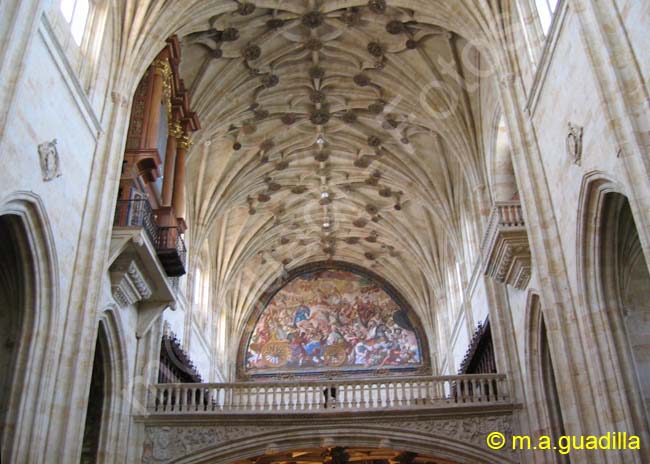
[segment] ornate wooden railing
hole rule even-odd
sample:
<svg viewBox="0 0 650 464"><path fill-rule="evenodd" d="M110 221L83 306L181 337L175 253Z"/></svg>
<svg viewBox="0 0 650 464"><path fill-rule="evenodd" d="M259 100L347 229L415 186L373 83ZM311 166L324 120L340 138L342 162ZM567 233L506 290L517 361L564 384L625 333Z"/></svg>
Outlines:
<svg viewBox="0 0 650 464"><path fill-rule="evenodd" d="M186 256L187 250L182 235L181 229L175 226L173 227L161 227L158 240L156 246L157 252L163 266L170 277L177 277L186 273Z"/></svg>
<svg viewBox="0 0 650 464"><path fill-rule="evenodd" d="M152 244L156 245L159 239L160 229L157 223L149 201L144 198L139 199L121 200L117 201L114 219L114 227L143 227Z"/></svg>
<svg viewBox="0 0 650 464"><path fill-rule="evenodd" d="M173 277L178 277L186 273L186 248L180 228L176 226L170 227L160 227L148 199L142 198L141 199L119 200L117 202L114 219L114 227L142 227L156 250L159 258L168 276Z"/></svg>
<svg viewBox="0 0 650 464"><path fill-rule="evenodd" d="M506 283L520 289L525 289L530 280L531 268L531 256L529 247L526 227L520 202L515 200L507 202L496 202L491 213L481 247L484 264L485 273L499 282Z"/></svg>
<svg viewBox="0 0 650 464"><path fill-rule="evenodd" d="M155 415L182 414L251 414L270 413L283 414L340 411L388 410L455 407L459 406L511 404L505 375L496 374L374 379L368 380L349 380L313 382L254 382L211 384L157 384L150 387L148 403L148 412Z"/></svg>

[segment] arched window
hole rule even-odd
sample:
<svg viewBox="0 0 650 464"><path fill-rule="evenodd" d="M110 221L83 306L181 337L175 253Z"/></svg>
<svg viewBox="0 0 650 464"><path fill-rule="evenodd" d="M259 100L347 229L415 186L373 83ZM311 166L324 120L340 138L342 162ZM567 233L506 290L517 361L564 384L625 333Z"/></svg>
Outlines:
<svg viewBox="0 0 650 464"><path fill-rule="evenodd" d="M69 25L72 36L78 46L81 45L90 11L90 4L89 0L62 0L60 4L60 9L65 20Z"/></svg>
<svg viewBox="0 0 650 464"><path fill-rule="evenodd" d="M545 35L547 35L549 31L552 21L558 2L558 0L535 0L535 2L542 29Z"/></svg>

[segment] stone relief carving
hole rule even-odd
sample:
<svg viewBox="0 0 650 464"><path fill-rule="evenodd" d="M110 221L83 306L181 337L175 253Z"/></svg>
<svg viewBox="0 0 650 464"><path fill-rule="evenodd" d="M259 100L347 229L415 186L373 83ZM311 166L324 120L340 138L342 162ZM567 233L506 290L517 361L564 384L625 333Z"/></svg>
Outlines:
<svg viewBox="0 0 650 464"><path fill-rule="evenodd" d="M114 299L120 307L125 307L150 298L152 294L151 286L140 268L134 260L124 259L118 259L111 270L112 291Z"/></svg>
<svg viewBox="0 0 650 464"><path fill-rule="evenodd" d="M38 145L38 149L40 164L42 175L44 181L49 181L62 175L60 165L60 161L58 151L56 147L57 141L58 140L54 139L53 140L44 142Z"/></svg>
<svg viewBox="0 0 650 464"><path fill-rule="evenodd" d="M475 416L463 418L440 419L426 420L421 421L417 420L401 422L395 422L387 423L386 426L400 430L409 430L436 435L443 435L448 436L462 442L469 442L482 447L485 446L485 440L488 434L495 431L499 431L506 436L511 436L513 432L511 416Z"/></svg>
<svg viewBox="0 0 650 464"><path fill-rule="evenodd" d="M251 437L272 431L277 432L281 431L281 426L267 426L251 425L229 426L225 425L213 426L176 426L152 425L145 428L146 435L143 448L142 462L146 464L170 462L199 450L218 446L239 439ZM514 433L510 415L497 415L495 416L471 416L459 418L435 418L420 420L416 419L408 421L373 421L373 427L394 430L406 430L439 436L445 436L460 442L465 442L484 448L487 435L492 432L498 431L509 437ZM287 433L296 430L296 426L286 426ZM298 427L298 430L304 431L304 427ZM512 454L512 449L506 451Z"/></svg>
<svg viewBox="0 0 650 464"><path fill-rule="evenodd" d="M568 130L567 137L566 141L567 153L569 157L573 163L579 166L581 162L583 151L583 127L574 124L570 122L568 124Z"/></svg>
<svg viewBox="0 0 650 464"><path fill-rule="evenodd" d="M169 426L147 427L143 450L142 463L161 463L176 459L201 449L229 442L236 439L249 437L262 433L264 428L257 426L222 426Z"/></svg>

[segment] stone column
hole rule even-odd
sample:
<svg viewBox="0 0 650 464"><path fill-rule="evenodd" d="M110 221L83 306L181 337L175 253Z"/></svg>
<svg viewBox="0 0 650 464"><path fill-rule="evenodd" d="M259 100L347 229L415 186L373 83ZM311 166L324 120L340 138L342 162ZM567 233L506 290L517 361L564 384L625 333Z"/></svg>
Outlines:
<svg viewBox="0 0 650 464"><path fill-rule="evenodd" d="M135 363L135 374L130 387L131 416L145 414L149 393L148 386L157 383L158 377L161 341L163 328L163 318L158 316L149 330L138 339ZM131 421L129 428L126 462L141 462L141 458L144 439L144 424Z"/></svg>
<svg viewBox="0 0 650 464"><path fill-rule="evenodd" d="M36 433L43 428L48 433L25 435L20 457L8 461L15 462L79 462L80 458L91 369L96 339L102 280L106 273L106 258L109 248L116 196L124 152L124 142L128 129L131 94L121 93L121 87L115 87L111 95L113 104L107 108L109 114L105 131L112 136L101 138L93 161L87 188L88 194L86 200L92 207L83 215L78 250L85 250L76 262L75 277L71 283L67 303L62 301L54 333L59 335L48 341L46 353L56 353L55 361L44 360L49 372L56 372L53 401L47 399L50 393L46 387L40 387L35 397L39 399L39 403L33 403L33 411L42 411L43 418L32 427Z"/></svg>
<svg viewBox="0 0 650 464"><path fill-rule="evenodd" d="M179 123L174 123L171 127L168 134L166 152L164 166L164 172L162 194L162 206L171 206L174 186L174 180L176 156L178 148L177 140L182 134L182 129Z"/></svg>
<svg viewBox="0 0 650 464"><path fill-rule="evenodd" d="M549 186L545 181L544 166L529 114L523 109L527 98L521 80L507 70L500 77L500 97L513 148L512 154L513 166L518 183L527 226L529 243L535 264L535 272L539 279L540 293L544 307L544 314L555 372L568 373L557 386L566 433L570 435L598 435L617 428L609 425L600 428L601 420L611 415L609 406L596 400L594 389L590 388L589 369L594 360L588 358L581 345L573 342L584 338L576 321L581 321L567 284L570 280L561 247L548 246L549 243L561 243L558 224L550 197ZM596 462L607 462L606 454L614 451L591 450L587 453L576 452L571 454L571 462L577 464Z"/></svg>
<svg viewBox="0 0 650 464"><path fill-rule="evenodd" d="M180 219L179 223L184 224L185 210L185 163L187 151L191 145L188 135L183 135L178 143L178 148L176 156L173 197L172 204L177 218Z"/></svg>

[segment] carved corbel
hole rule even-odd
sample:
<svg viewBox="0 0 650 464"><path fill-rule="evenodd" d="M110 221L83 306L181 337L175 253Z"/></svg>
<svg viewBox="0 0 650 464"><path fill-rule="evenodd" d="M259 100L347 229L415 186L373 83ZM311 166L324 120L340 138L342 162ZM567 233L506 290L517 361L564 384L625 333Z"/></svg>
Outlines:
<svg viewBox="0 0 650 464"><path fill-rule="evenodd" d="M111 277L113 297L122 308L150 298L152 294L152 289L151 285L138 264L134 258L124 257L115 262L111 269Z"/></svg>
<svg viewBox="0 0 650 464"><path fill-rule="evenodd" d="M136 330L136 337L139 339L145 336L159 316L160 317L164 310L168 308L175 309L173 303L166 301L162 302L158 301L143 301L139 303L138 314L138 318Z"/></svg>

